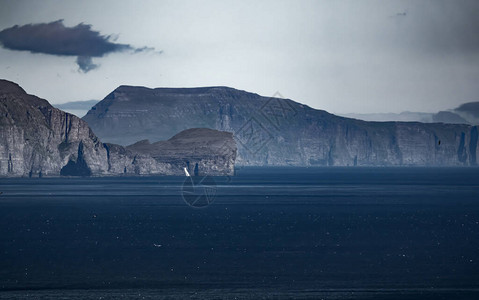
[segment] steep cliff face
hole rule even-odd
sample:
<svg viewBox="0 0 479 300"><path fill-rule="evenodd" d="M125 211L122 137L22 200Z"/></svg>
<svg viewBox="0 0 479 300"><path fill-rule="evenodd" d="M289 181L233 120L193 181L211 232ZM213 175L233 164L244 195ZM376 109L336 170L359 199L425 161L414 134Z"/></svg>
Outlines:
<svg viewBox="0 0 479 300"><path fill-rule="evenodd" d="M238 146L237 165L260 166L355 166L461 166L476 165L477 148L477 127L436 123L426 124L414 122L368 122L336 116L287 99L261 97L255 94L224 87L188 88L166 88L150 89L142 87L121 86L92 108L84 118L98 135L106 141L125 145L144 139L154 141L167 139L180 130L197 127L205 127L233 133Z"/></svg>
<svg viewBox="0 0 479 300"><path fill-rule="evenodd" d="M195 157L205 165L203 169L207 174L209 169L215 169L216 174L232 174L231 159L234 164L234 156L222 158L226 164L210 166L209 157L204 160L190 149L186 149L183 153L183 159L179 158L174 161L162 160L160 151L153 157L147 153L138 154L121 146L102 143L89 127L87 123L73 115L64 112L51 106L47 101L28 94L16 84L0 79L0 176L53 176L66 175L93 176L132 174L158 174L167 175L180 174L190 158ZM233 147L234 151L223 155L232 155L236 150L232 137L224 136L223 141ZM197 139L207 141L210 137L204 132L198 132Z"/></svg>
<svg viewBox="0 0 479 300"><path fill-rule="evenodd" d="M54 108L45 100L28 94L16 84L6 81L0 80L0 175L7 176L40 176L59 175L63 167L76 162L81 154L80 159L86 163L91 173L98 174L106 174L106 152L102 144L85 122L78 118Z"/></svg>

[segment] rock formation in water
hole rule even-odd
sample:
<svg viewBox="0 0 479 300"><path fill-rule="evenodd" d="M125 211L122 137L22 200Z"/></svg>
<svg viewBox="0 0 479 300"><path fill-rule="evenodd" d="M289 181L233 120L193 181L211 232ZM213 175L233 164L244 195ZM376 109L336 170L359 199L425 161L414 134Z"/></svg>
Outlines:
<svg viewBox="0 0 479 300"><path fill-rule="evenodd" d="M134 145L126 148L119 145L101 143L85 121L51 106L47 101L26 93L20 86L5 80L0 80L0 176L80 176L137 175L184 175L184 168L191 164L198 164L199 173L214 175L233 175L236 150L236 146L231 134L207 129L196 129L181 133L169 141L151 145L151 154L143 148Z"/></svg>
<svg viewBox="0 0 479 300"><path fill-rule="evenodd" d="M143 87L121 86L93 107L84 118L97 134L106 141L126 145L146 138L152 141L163 140L182 130L197 127L204 127L233 133L238 146L237 165L250 166L435 166L467 166L476 165L478 132L477 127L468 125L432 123L426 124L415 122L369 122L341 117L287 99L263 97L256 94L225 87L185 88L163 88L151 89Z"/></svg>

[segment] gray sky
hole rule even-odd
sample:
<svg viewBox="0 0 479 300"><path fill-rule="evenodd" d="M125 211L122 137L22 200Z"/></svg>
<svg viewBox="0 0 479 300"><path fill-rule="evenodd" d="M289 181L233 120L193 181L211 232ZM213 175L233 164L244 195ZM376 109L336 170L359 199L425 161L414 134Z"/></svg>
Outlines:
<svg viewBox="0 0 479 300"><path fill-rule="evenodd" d="M228 86L269 96L278 91L287 98L335 113L400 112L406 110L432 112L455 107L464 102L479 101L479 1L419 1L121 1L0 1L0 71L0 77L17 82L28 92L47 99L52 103L103 98L121 84L158 87ZM78 40L74 50L61 48L63 39ZM63 33L42 34L54 26ZM18 51L25 47L31 51Z"/></svg>

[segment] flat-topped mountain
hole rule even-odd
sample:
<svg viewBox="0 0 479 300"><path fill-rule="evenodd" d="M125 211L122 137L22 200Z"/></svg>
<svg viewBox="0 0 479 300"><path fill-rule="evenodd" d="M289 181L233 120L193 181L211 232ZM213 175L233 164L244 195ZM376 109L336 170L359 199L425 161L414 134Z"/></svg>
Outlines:
<svg viewBox="0 0 479 300"><path fill-rule="evenodd" d="M184 175L183 167L190 167L191 172L198 163L199 173L213 175L233 175L236 152L236 146L231 134L207 129L197 129L179 134L170 140L162 143L168 147L151 147L151 154L143 148L136 150L135 145L127 148L119 145L102 143L90 128L86 122L73 115L52 107L46 100L28 94L16 84L5 80L0 80L0 176L51 176L68 175L79 176L136 175Z"/></svg>
<svg viewBox="0 0 479 300"><path fill-rule="evenodd" d="M82 119L89 122L97 135L104 137L106 141L123 145L128 145L144 139L155 141L168 139L180 131L191 128L210 128L215 129L219 127L230 129L227 124L216 124L222 112L217 111L219 107L229 107L227 96L239 91L230 88L222 87L192 88L171 88L151 89L140 87L120 86L93 107ZM248 99L242 98L238 103L243 103L243 105L236 107L237 113L248 114L251 107L257 104L254 97L248 97L250 93L243 93Z"/></svg>
<svg viewBox="0 0 479 300"><path fill-rule="evenodd" d="M264 97L256 94L225 87L185 88L161 88L151 89L143 87L120 86L92 108L83 118L101 138L109 142L126 145L145 139L152 141L164 140L185 129L199 127L209 128L233 133L238 146L237 164L251 166L455 166L476 165L478 132L476 126L435 123L426 124L415 122L369 122L336 116L325 111L315 109L288 99Z"/></svg>

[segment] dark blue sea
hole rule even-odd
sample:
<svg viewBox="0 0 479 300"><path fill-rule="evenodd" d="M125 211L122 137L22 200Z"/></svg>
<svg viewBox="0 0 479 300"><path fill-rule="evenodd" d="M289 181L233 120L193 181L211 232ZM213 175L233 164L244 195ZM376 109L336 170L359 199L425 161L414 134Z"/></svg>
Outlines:
<svg viewBox="0 0 479 300"><path fill-rule="evenodd" d="M64 178L0 179L0 263L0 299L326 299L479 299L479 168L243 168L233 177L194 178L174 177Z"/></svg>

